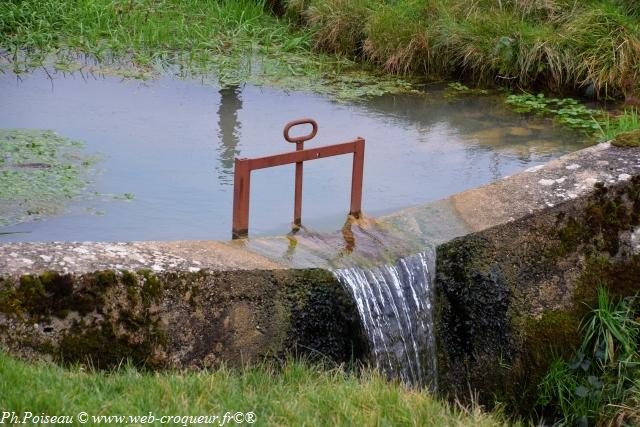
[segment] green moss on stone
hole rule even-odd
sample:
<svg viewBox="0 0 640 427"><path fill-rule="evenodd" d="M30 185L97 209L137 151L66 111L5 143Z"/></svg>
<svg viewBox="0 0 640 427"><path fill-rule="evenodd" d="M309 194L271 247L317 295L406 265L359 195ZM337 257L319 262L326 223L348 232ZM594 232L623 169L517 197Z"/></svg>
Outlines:
<svg viewBox="0 0 640 427"><path fill-rule="evenodd" d="M557 243L546 251L555 258L561 258L583 247L585 252L592 254L605 252L615 257L620 247L619 237L621 232L629 231L640 224L640 177L635 177L621 189L608 189L601 183L596 183L594 196L590 198L583 210L576 215L571 215L564 221L564 213L560 216L558 225L555 235Z"/></svg>
<svg viewBox="0 0 640 427"><path fill-rule="evenodd" d="M574 293L574 298L576 307L582 307L581 313L586 313L589 309L597 306L597 301L598 287L602 286L606 288L609 295L613 298L617 299L635 295L640 293L640 253L627 258L614 258L607 256L593 256L588 259L584 270L577 281L577 287Z"/></svg>
<svg viewBox="0 0 640 427"><path fill-rule="evenodd" d="M18 316L22 314L22 303L16 290L13 283L7 280L2 280L0 283L0 312L10 316Z"/></svg>
<svg viewBox="0 0 640 427"><path fill-rule="evenodd" d="M615 138L611 143L613 145L617 147L629 148L634 147L640 147L640 129L631 131L618 134Z"/></svg>
<svg viewBox="0 0 640 427"><path fill-rule="evenodd" d="M572 311L560 310L551 310L543 313L540 319L530 318L524 319L521 329L525 344L525 354L527 355L530 368L539 368L540 377L545 373L548 366L558 355L569 357L573 354L574 349L579 345L580 341L579 327L581 319L580 315Z"/></svg>
<svg viewBox="0 0 640 427"><path fill-rule="evenodd" d="M18 291L24 301L35 302L32 300L45 297L45 290L43 285L38 276L32 275L24 275L20 277L20 284L18 288Z"/></svg>
<svg viewBox="0 0 640 427"><path fill-rule="evenodd" d="M559 240L559 247L554 252L555 257L561 257L567 254L575 251L584 238L585 233L587 233L586 227L574 217L570 217L567 221L566 225L558 230L557 236Z"/></svg>
<svg viewBox="0 0 640 427"><path fill-rule="evenodd" d="M129 301L134 305L138 304L139 300L139 285L137 276L133 273L127 270L122 270L122 283L126 286L126 290Z"/></svg>
<svg viewBox="0 0 640 427"><path fill-rule="evenodd" d="M106 321L96 325L91 325L82 321L75 324L70 330L65 333L60 342L58 358L64 363L79 363L86 364L99 369L112 368L127 360L139 367L159 367L153 356L157 348L166 345L166 335L153 323L147 323L147 328L140 330L135 334L124 334L118 331L116 326Z"/></svg>
<svg viewBox="0 0 640 427"><path fill-rule="evenodd" d="M111 270L105 270L94 273L94 282L97 287L101 289L106 289L116 284L118 280L115 271Z"/></svg>
<svg viewBox="0 0 640 427"><path fill-rule="evenodd" d="M141 293L142 301L147 305L153 302L158 303L161 301L163 290L162 284L154 274L149 270L144 269L137 272L144 278L144 282L142 286Z"/></svg>
<svg viewBox="0 0 640 427"><path fill-rule="evenodd" d="M285 306L289 308L289 329L284 347L311 358L328 358L340 362L362 359L366 351L366 343L355 304L345 289L329 271L318 269L307 269L287 272L284 284Z"/></svg>
<svg viewBox="0 0 640 427"><path fill-rule="evenodd" d="M128 287L134 287L138 285L138 281L136 275L133 273L127 270L123 270L122 273L122 282Z"/></svg>

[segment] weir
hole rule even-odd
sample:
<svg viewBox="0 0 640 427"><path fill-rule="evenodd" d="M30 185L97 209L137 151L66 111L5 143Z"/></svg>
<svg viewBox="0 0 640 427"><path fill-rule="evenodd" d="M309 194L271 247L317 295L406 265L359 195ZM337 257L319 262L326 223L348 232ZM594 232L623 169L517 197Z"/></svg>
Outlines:
<svg viewBox="0 0 640 427"><path fill-rule="evenodd" d="M428 266L433 264L425 252L398 260L394 265L385 265L368 268L354 267L335 270L332 272L348 290L355 302L369 343L372 361L378 370L393 378L399 378L405 383L422 387L427 385L433 390L437 389L436 348L433 311L433 285Z"/></svg>
<svg viewBox="0 0 640 427"><path fill-rule="evenodd" d="M339 232L326 234L303 228L292 235L229 241L3 243L0 247L0 348L24 358L46 358L66 363L93 361L94 366L109 368L128 358L138 365L155 369L246 365L293 355L328 358L338 363L369 359L382 372L414 385L435 388L443 395L464 399L472 392L484 406L509 397L511 405L527 409L535 399L536 387L557 354L568 357L576 350L580 322L587 308L597 303L597 284L606 283L613 297L637 295L640 267L640 149L600 144L476 189L378 218L351 218ZM423 252L432 245L437 256Z"/></svg>

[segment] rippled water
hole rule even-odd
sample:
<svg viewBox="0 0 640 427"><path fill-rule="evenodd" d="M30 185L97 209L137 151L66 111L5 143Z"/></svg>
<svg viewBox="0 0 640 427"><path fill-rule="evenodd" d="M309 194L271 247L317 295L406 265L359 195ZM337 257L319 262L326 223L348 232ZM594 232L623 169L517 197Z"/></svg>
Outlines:
<svg viewBox="0 0 640 427"><path fill-rule="evenodd" d="M18 79L12 74L0 74L0 128L27 128L50 129L66 137L85 141L88 152L101 155L100 172L93 176L92 190L102 194L133 194L134 200L117 200L101 197L73 202L68 210L56 216L0 229L0 233L19 231L25 234L0 235L0 241L98 240L229 239L231 226L233 160L235 156L252 157L295 149L282 139L282 127L288 120L307 116L315 118L321 126L317 137L307 147L335 143L361 136L367 140L365 164L363 207L368 215L377 215L448 196L544 162L586 145L578 134L558 128L551 121L513 114L499 97L447 97L441 88L426 88L426 94L382 96L355 103L339 103L318 95L247 85L222 89L194 80L181 80L168 77L145 82L106 77L53 75L52 81L43 70ZM351 158L341 157L305 163L303 210L303 224L317 230L339 230L349 206ZM279 234L288 231L292 217L294 165L253 172L252 179L250 229L252 235Z"/></svg>

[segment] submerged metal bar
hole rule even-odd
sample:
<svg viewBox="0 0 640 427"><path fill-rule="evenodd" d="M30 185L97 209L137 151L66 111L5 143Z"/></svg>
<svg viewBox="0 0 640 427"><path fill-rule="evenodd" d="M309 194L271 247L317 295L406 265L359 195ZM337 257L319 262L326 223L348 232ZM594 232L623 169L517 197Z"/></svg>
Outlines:
<svg viewBox="0 0 640 427"><path fill-rule="evenodd" d="M233 216L232 239L245 238L248 234L250 183L251 171L261 169L295 163L296 167L294 214L294 227L299 227L301 223L302 184L303 162L323 158L346 154L353 153L352 187L351 191L350 214L358 218L361 213L365 140L361 137L349 142L309 149L303 149L303 143L317 135L317 123L309 118L288 123L285 127L284 136L287 141L296 143L296 151L250 159L240 158L235 158L234 185ZM313 128L312 132L308 135L297 137L289 137L290 128L299 124L311 124Z"/></svg>

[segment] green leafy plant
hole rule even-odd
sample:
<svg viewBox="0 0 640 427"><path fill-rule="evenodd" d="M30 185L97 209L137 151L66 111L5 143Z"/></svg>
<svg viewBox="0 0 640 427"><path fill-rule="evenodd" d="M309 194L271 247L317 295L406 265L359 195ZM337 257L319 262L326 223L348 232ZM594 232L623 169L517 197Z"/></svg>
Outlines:
<svg viewBox="0 0 640 427"><path fill-rule="evenodd" d="M508 95L506 102L514 107L516 112L525 113L533 113L543 115L551 115L560 123L574 129L582 130L588 133L593 133L601 129L598 119L601 114L599 111L590 109L585 106L575 99L569 98L548 98L541 93L536 95L528 94Z"/></svg>
<svg viewBox="0 0 640 427"><path fill-rule="evenodd" d="M573 360L568 362L558 358L553 364L539 386L538 406L545 408L554 408L556 413L561 416L560 425L586 425L591 421L603 421L617 409L626 408L625 403L640 398L640 353L639 349L640 327L637 298L627 298L614 303L602 286L598 292L598 305L582 323L581 328L583 339L580 347ZM622 413L622 418L639 416L634 421L640 421L640 414Z"/></svg>

